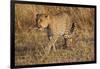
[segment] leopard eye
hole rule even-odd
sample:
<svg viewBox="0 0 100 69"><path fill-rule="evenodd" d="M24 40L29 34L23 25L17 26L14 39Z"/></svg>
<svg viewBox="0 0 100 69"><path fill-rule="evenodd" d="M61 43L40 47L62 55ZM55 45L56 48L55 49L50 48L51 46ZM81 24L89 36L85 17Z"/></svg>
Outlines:
<svg viewBox="0 0 100 69"><path fill-rule="evenodd" d="M40 19L40 22L42 22L42 19Z"/></svg>
<svg viewBox="0 0 100 69"><path fill-rule="evenodd" d="M45 17L47 18L47 14Z"/></svg>

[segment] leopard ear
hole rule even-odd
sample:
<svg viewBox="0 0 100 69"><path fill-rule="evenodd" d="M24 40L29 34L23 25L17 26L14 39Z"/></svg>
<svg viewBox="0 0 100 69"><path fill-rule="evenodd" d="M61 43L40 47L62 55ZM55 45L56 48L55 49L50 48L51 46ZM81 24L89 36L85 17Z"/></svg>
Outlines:
<svg viewBox="0 0 100 69"><path fill-rule="evenodd" d="M45 15L46 18L49 18L49 15Z"/></svg>
<svg viewBox="0 0 100 69"><path fill-rule="evenodd" d="M41 15L42 14L36 14L36 16L38 19Z"/></svg>

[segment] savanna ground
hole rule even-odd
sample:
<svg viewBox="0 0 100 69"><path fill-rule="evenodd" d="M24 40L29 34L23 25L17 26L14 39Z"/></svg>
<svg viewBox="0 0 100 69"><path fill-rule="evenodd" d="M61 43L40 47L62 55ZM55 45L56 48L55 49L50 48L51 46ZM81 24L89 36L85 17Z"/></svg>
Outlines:
<svg viewBox="0 0 100 69"><path fill-rule="evenodd" d="M38 5L20 4L16 4L15 7L15 64L18 65L22 65L39 64L43 64L56 63L79 62L90 61L94 61L95 58L94 57L94 23L95 10L92 8L73 7L61 6L62 7L56 6ZM56 45L57 51L55 52L52 50L51 50L49 55L45 57L46 58L42 61L40 61L41 57L42 59L45 53L44 49L47 45L49 41L46 33L35 29L36 19L36 14L53 14L62 13L65 12L69 15L70 15L71 19L73 23L76 23L75 31L75 34L71 40L71 44L70 42L67 48L66 46L64 47L63 45L64 41L62 37L60 37L56 43Z"/></svg>

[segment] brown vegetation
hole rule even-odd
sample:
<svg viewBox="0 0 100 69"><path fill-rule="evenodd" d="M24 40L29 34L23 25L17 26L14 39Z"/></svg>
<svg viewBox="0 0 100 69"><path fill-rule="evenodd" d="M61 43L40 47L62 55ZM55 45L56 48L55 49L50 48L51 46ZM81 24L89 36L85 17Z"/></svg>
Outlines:
<svg viewBox="0 0 100 69"><path fill-rule="evenodd" d="M73 7L61 6L62 7L56 6L50 6L38 5L20 4L16 4L15 7L15 41L15 61L16 65L21 65L40 64L57 63L75 62L89 61L93 61L94 59L94 15L94 9L92 8ZM36 19L36 14L52 14L63 13L61 12L65 12L70 15L73 23L76 23L76 27L75 34L71 40L70 39L71 43L69 43L69 47L65 48L67 47L62 46L64 41L61 36L56 43L57 52L51 51L51 52L43 61L39 60L45 55L44 47L46 47L49 41L45 32L40 31L35 29Z"/></svg>

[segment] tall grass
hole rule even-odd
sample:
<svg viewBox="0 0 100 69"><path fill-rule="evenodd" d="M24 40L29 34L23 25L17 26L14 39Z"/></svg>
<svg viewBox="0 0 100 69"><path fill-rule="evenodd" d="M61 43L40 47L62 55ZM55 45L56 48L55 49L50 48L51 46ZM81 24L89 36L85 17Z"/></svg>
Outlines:
<svg viewBox="0 0 100 69"><path fill-rule="evenodd" d="M61 6L62 7L56 6L37 5L21 4L16 4L15 7L15 49L15 61L16 65L21 65L40 64L57 63L74 62L89 61L93 61L94 59L94 14L94 9L92 8L73 7L69 7ZM49 41L47 37L47 36L46 32L39 31L35 29L36 19L36 14L53 14L62 13L65 12L69 15L70 15L71 19L73 23L76 23L75 32L75 34L68 45L68 47L64 46L62 46L64 42L63 38L61 36L56 43L56 45L57 51L55 52L51 51L49 55L42 61L40 60L45 54L44 48L46 47Z"/></svg>

